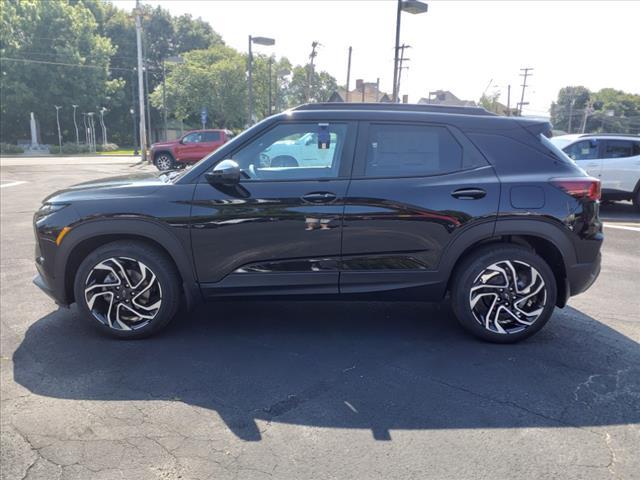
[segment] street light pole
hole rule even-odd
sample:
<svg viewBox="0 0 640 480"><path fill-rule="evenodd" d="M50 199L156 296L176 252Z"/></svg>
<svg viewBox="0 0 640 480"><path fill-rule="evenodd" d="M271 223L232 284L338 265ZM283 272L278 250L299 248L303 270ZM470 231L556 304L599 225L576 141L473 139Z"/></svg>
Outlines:
<svg viewBox="0 0 640 480"><path fill-rule="evenodd" d="M132 107L129 112L130 112L132 119L133 129L134 155L138 155L139 153L138 149L137 134L136 124L135 113L135 109Z"/></svg>
<svg viewBox="0 0 640 480"><path fill-rule="evenodd" d="M103 145L105 145L108 143L106 126L104 122L104 111L105 113L106 109L104 106L100 111L100 119L102 130L103 141Z"/></svg>
<svg viewBox="0 0 640 480"><path fill-rule="evenodd" d="M253 125L253 73L252 71L253 67L252 44L255 43L261 45L271 46L275 44L275 40L267 37L254 37L250 35L248 37L248 111L249 117L248 121L249 125Z"/></svg>
<svg viewBox="0 0 640 480"><path fill-rule="evenodd" d="M163 59L162 64L162 74L163 72L162 81L162 92L163 114L164 140L166 141L168 136L167 123L167 119L166 96L166 86L165 82L166 76L166 70L165 59Z"/></svg>
<svg viewBox="0 0 640 480"><path fill-rule="evenodd" d="M396 25L395 41L394 60L393 85L393 92L392 101L397 104L398 98L398 63L399 61L401 13L402 11L413 14L427 13L428 9L428 4L418 0L398 0L397 4Z"/></svg>
<svg viewBox="0 0 640 480"><path fill-rule="evenodd" d="M269 117L272 113L272 70L273 56L269 56L269 79L268 86L269 90L268 95L268 115Z"/></svg>
<svg viewBox="0 0 640 480"><path fill-rule="evenodd" d="M399 54L400 30L402 5L402 0L398 0L397 3L396 28L395 39L394 58L393 87L392 102L397 104L397 97L398 93L397 88L398 68Z"/></svg>
<svg viewBox="0 0 640 480"><path fill-rule="evenodd" d="M59 118L59 110L63 107L59 106L55 106L56 112L56 117L58 133L59 147L59 153L62 153L62 138L60 125Z"/></svg>
<svg viewBox="0 0 640 480"><path fill-rule="evenodd" d="M78 105L73 104L75 105L72 105L73 109L73 117L75 129L76 137L76 142L79 147L79 136L78 127L76 119L76 110L78 106Z"/></svg>
<svg viewBox="0 0 640 480"><path fill-rule="evenodd" d="M248 124L251 125L253 124L253 96L252 73L252 37L253 36L249 35L248 40L248 101Z"/></svg>

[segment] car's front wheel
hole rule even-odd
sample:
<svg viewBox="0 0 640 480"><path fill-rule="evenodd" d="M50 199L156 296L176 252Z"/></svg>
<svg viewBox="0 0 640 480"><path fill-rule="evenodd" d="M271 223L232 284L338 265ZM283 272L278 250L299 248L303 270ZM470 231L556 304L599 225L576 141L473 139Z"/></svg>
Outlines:
<svg viewBox="0 0 640 480"><path fill-rule="evenodd" d="M451 292L452 306L458 320L462 326L476 336L486 340L498 343L511 343L529 337L541 329L551 316L555 307L557 293L555 277L548 264L531 250L519 246L494 244L480 249L464 260L455 273Z"/></svg>
<svg viewBox="0 0 640 480"><path fill-rule="evenodd" d="M175 163L174 159L172 155L166 152L162 152L157 154L155 158L154 163L158 170L163 171L170 170L175 168Z"/></svg>
<svg viewBox="0 0 640 480"><path fill-rule="evenodd" d="M123 338L142 338L153 334L166 326L176 314L180 300L180 292L177 272L171 260L162 252L150 245L134 241L118 241L101 246L86 257L79 267L74 281L74 291L76 302L89 321L103 331L114 337Z"/></svg>

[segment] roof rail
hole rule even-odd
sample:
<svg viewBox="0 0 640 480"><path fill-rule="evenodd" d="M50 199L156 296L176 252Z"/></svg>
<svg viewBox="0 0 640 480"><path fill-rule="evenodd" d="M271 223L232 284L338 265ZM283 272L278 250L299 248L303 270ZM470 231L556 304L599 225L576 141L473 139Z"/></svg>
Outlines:
<svg viewBox="0 0 640 480"><path fill-rule="evenodd" d="M323 103L308 103L291 108L295 111L302 110L371 110L394 111L408 111L455 114L490 116L497 115L481 107L453 106L422 104L386 103L354 103L332 102L325 102Z"/></svg>
<svg viewBox="0 0 640 480"><path fill-rule="evenodd" d="M614 133L592 133L588 134L580 134L579 138L591 137L598 136L608 136L625 137L636 138L640 138L640 135L636 134Z"/></svg>

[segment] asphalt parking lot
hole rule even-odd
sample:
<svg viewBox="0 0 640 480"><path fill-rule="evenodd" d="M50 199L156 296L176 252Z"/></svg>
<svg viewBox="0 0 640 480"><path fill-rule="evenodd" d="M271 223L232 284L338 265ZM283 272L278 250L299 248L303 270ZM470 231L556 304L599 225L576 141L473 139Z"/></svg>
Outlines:
<svg viewBox="0 0 640 480"><path fill-rule="evenodd" d="M109 164L107 159L63 165L56 158L29 162L3 162L1 170L1 377L2 479L252 479L256 478L417 479L479 479L546 478L581 479L638 478L640 465L640 218L628 203L603 207L606 237L602 274L587 293L572 299L568 308L557 310L547 327L531 340L515 345L492 345L473 340L456 325L449 307L416 303L280 302L219 302L182 315L162 334L146 341L114 341L101 336L79 319L76 310L59 309L30 282L34 273L32 215L47 194L64 186L104 176L148 169L125 162Z"/></svg>

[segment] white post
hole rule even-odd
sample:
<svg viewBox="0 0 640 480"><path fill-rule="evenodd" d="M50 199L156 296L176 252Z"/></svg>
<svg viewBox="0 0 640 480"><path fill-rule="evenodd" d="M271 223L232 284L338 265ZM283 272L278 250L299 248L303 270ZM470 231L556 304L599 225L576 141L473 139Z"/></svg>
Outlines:
<svg viewBox="0 0 640 480"><path fill-rule="evenodd" d="M142 157L143 162L147 160L147 148L145 108L145 97L143 72L142 43L141 32L142 28L140 14L140 9L139 0L136 0L135 18L137 50L137 61L138 77L140 124L139 125L141 158Z"/></svg>

